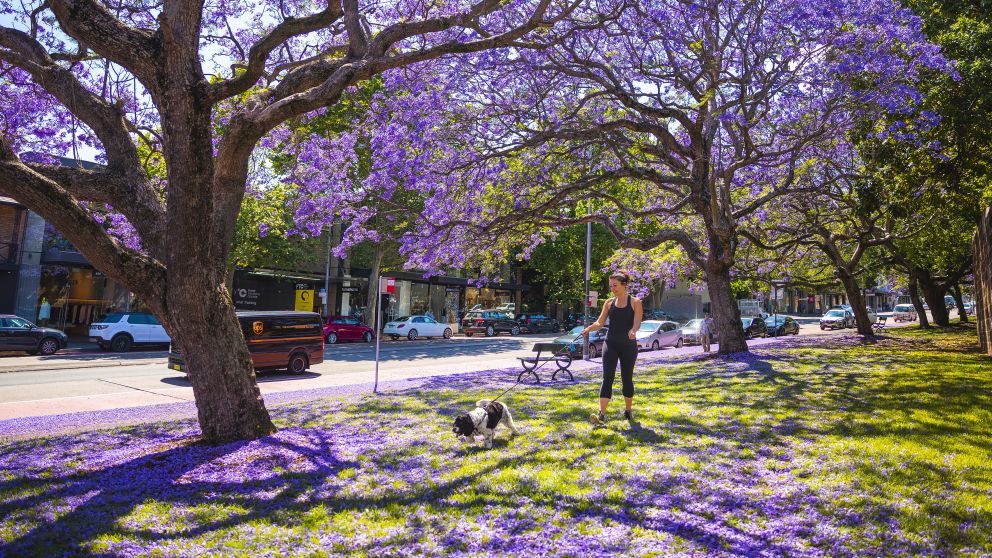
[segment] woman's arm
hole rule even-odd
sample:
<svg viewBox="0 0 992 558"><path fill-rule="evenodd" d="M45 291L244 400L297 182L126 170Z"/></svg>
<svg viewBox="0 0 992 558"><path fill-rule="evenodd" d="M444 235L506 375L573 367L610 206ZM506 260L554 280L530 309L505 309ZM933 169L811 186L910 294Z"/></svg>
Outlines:
<svg viewBox="0 0 992 558"><path fill-rule="evenodd" d="M608 316L609 309L614 299L607 300L597 321L584 328L581 333L583 336L587 335L591 332L601 329L603 327Z"/></svg>
<svg viewBox="0 0 992 558"><path fill-rule="evenodd" d="M643 313L643 305L641 300L637 298L631 297L632 308L634 312L634 320L632 328L628 333L628 338L632 340L636 339L636 332L638 331L642 321Z"/></svg>

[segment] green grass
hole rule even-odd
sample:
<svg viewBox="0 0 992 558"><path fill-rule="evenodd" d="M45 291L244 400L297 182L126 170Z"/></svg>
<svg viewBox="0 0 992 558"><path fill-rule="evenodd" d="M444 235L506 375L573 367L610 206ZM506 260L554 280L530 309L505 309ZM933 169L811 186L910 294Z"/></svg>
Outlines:
<svg viewBox="0 0 992 558"><path fill-rule="evenodd" d="M472 379L352 400L324 400L272 409L282 429L270 446L257 443L189 453L185 422L98 434L92 441L62 438L16 442L14 449L26 456L58 448L71 458L71 466L39 465L0 473L0 541L48 552L171 555L197 553L252 555L265 550L296 556L504 553L522 555L737 555L758 551L770 556L989 556L992 549L992 361L976 351L974 330L960 326L932 332L903 327L872 343L850 338L824 338L799 347L767 346L737 360L714 357L637 370L635 377L638 429L620 420L617 405L606 428L594 429L585 421L596 405L598 389L594 373L577 383L524 387L504 396L525 435L511 440L502 431L493 450L460 445L449 432L454 414L503 389ZM93 464L105 447L134 447L122 466L127 475L136 469L167 487L130 493L108 489L105 501L72 504L63 489L111 466ZM159 452L163 456L151 465L127 460ZM330 454L334 461L315 471L312 464ZM162 443L162 435L178 431L175 441ZM178 498L169 486L189 489Z"/></svg>

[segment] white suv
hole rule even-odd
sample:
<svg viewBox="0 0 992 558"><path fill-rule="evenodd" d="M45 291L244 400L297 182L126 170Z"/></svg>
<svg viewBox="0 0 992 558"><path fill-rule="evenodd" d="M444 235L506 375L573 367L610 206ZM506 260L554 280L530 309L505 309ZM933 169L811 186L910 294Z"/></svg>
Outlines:
<svg viewBox="0 0 992 558"><path fill-rule="evenodd" d="M128 350L134 345L167 345L172 341L164 329L152 314L148 313L111 313L90 325L89 333L90 341L96 343L104 350L112 350L116 352L124 352Z"/></svg>
<svg viewBox="0 0 992 558"><path fill-rule="evenodd" d="M878 317L876 313L872 308L868 307L866 307L866 311L868 315L868 318L869 324L874 324L878 321Z"/></svg>

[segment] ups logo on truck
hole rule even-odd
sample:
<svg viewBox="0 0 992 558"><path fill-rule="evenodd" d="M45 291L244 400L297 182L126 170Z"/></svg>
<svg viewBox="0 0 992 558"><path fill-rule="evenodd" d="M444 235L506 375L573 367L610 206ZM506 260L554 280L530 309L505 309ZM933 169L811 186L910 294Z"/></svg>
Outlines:
<svg viewBox="0 0 992 558"><path fill-rule="evenodd" d="M261 321L254 321L253 324L252 329L254 334L256 335L260 335L264 331L263 322Z"/></svg>

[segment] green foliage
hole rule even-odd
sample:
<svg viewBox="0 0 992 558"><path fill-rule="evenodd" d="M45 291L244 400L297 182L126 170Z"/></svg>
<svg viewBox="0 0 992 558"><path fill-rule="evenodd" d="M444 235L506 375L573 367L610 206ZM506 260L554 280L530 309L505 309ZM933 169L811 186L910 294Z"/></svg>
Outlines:
<svg viewBox="0 0 992 558"><path fill-rule="evenodd" d="M576 302L584 300L584 288L586 245L586 225L576 225L564 229L553 239L538 246L524 265L536 283L543 285L547 302ZM605 227L593 224L591 257L590 288L605 294L609 273L602 271L605 262L618 247L616 240Z"/></svg>
<svg viewBox="0 0 992 558"><path fill-rule="evenodd" d="M279 184L261 192L258 196L246 195L237 220L233 244L229 256L229 264L238 267L259 267L290 270L304 269L326 260L326 238L306 238L298 236L287 237L286 233L294 226L293 211L294 190L291 185Z"/></svg>

